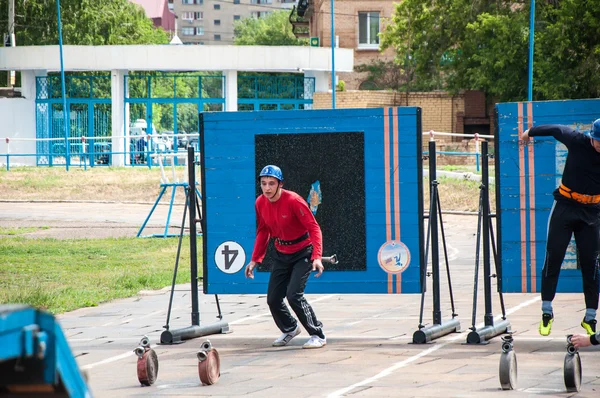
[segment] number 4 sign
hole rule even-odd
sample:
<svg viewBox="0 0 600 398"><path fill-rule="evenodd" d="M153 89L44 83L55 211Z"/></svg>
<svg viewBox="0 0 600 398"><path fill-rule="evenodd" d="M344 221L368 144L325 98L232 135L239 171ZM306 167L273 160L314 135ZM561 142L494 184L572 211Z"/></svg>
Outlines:
<svg viewBox="0 0 600 398"><path fill-rule="evenodd" d="M218 246L215 252L215 262L218 268L224 273L231 274L238 272L244 267L246 259L245 252L241 245L233 241L226 241Z"/></svg>

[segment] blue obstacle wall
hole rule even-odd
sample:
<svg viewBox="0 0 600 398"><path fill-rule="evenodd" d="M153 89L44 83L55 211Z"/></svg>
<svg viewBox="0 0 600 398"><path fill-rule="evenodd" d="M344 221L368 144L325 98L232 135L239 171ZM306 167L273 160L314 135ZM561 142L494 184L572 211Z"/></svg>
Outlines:
<svg viewBox="0 0 600 398"><path fill-rule="evenodd" d="M502 290L506 292L539 292L541 288L541 271L544 265L548 218L554 201L552 193L560 183L567 152L566 147L552 137L537 137L527 145L522 145L519 141L520 134L532 125L551 124L563 124L572 126L584 131L588 131L592 122L600 116L600 100L571 100L524 103L506 103L496 105L498 125L496 137L496 169L499 251L502 274ZM582 292L581 273L577 266L577 259L574 241L572 240L563 263L557 292Z"/></svg>
<svg viewBox="0 0 600 398"><path fill-rule="evenodd" d="M266 164L278 164L283 169L285 186L309 200L316 194L320 199L315 217L321 226L324 242L324 256L337 255L340 263L335 266L325 264L326 271L319 279L311 277L306 290L310 293L416 293L421 291L419 270L423 261L423 234L421 120L419 107L324 110L277 112L270 111L205 113L200 115L200 145L202 168L202 192L205 223L203 242L204 292L212 294L266 293L270 273L263 267L258 269L253 280L245 278L243 271L252 254L256 228L255 201L260 191L257 178L260 168ZM348 246L345 236L355 242ZM340 217L340 206L344 212Z"/></svg>

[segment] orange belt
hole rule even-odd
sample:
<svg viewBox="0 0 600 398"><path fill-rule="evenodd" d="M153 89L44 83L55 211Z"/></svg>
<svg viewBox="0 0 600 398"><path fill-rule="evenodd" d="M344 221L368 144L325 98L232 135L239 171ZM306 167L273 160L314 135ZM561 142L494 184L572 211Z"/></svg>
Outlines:
<svg viewBox="0 0 600 398"><path fill-rule="evenodd" d="M596 204L600 203L600 195L592 195L582 194L574 192L562 184L561 184L559 188L559 193L565 197L570 198L580 203L585 204Z"/></svg>

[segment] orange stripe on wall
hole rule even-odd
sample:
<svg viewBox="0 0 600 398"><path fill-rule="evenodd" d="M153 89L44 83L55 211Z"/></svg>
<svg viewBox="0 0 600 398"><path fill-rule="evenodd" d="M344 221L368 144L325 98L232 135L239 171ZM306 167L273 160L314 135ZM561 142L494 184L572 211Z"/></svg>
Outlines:
<svg viewBox="0 0 600 398"><path fill-rule="evenodd" d="M389 147L390 143L389 114L389 108L385 107L384 110L384 171L385 193L385 208L386 240L387 241L391 240L391 210L390 187L390 177L389 173L390 165L390 151ZM388 293L393 293L393 276L388 273Z"/></svg>
<svg viewBox="0 0 600 398"><path fill-rule="evenodd" d="M526 182L525 177L525 148L520 141L519 144L519 180L520 202L520 215L521 261L522 285L522 292L527 292L527 278L526 255L526 205L525 186ZM523 131L523 105L520 101L518 104L518 128L519 142Z"/></svg>
<svg viewBox="0 0 600 398"><path fill-rule="evenodd" d="M395 239L399 241L401 240L400 231L400 206L399 163L399 133L398 107L393 108L393 117L392 121L393 125L393 139L394 161L394 200L395 222ZM396 274L396 293L401 293L401 274Z"/></svg>
<svg viewBox="0 0 600 398"><path fill-rule="evenodd" d="M533 141L532 139L531 144L528 148L529 172L529 183L530 215L530 280L531 292L536 293L536 252L535 248L536 244L535 221L535 187L534 148ZM528 130L533 126L533 109L532 102L528 102L527 106L528 120Z"/></svg>

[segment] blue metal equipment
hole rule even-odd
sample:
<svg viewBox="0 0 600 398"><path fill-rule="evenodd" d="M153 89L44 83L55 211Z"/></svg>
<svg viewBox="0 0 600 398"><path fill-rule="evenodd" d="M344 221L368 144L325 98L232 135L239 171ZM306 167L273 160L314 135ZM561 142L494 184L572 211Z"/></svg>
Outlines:
<svg viewBox="0 0 600 398"><path fill-rule="evenodd" d="M0 305L0 395L7 393L12 396L38 396L38 394L74 397L88 397L92 396L79 369L60 326L51 314L38 310L26 305Z"/></svg>

